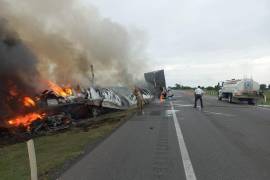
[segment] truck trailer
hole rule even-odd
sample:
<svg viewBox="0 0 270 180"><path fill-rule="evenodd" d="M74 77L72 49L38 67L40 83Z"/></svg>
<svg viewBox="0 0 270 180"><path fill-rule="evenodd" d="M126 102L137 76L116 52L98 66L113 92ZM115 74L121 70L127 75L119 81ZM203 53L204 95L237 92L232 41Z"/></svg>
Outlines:
<svg viewBox="0 0 270 180"><path fill-rule="evenodd" d="M164 70L159 70L155 71L144 73L145 80L147 84L148 88L149 89L153 92L156 97L160 97L160 95L164 88L166 89L166 82L165 77Z"/></svg>

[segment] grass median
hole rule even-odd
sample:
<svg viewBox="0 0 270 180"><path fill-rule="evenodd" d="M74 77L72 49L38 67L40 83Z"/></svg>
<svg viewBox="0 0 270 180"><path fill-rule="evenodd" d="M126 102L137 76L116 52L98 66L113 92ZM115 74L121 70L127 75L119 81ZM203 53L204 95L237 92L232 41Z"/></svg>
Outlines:
<svg viewBox="0 0 270 180"><path fill-rule="evenodd" d="M131 111L125 111L113 113L98 117L103 120L103 122L93 127L72 128L64 132L59 133L40 137L34 139L37 159L38 169L38 173L39 179L51 179L52 175L64 166L66 162L71 160L85 153L85 150L88 145L94 144L108 135L116 128L120 126L125 120L131 116L134 111L130 110ZM15 180L19 179L22 180L26 180L30 179L30 173L28 156L27 151L26 143L20 143L11 145L0 148L0 171L1 179Z"/></svg>

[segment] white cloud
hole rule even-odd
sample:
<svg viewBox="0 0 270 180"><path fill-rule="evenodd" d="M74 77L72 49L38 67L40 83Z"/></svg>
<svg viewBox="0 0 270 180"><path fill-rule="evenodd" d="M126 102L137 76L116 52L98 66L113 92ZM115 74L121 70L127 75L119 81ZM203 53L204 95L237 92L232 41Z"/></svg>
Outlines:
<svg viewBox="0 0 270 180"><path fill-rule="evenodd" d="M149 40L148 53L151 60L152 66L150 70L165 68L168 84L172 85L178 82L189 85L211 85L215 84L219 81L232 78L240 78L244 76L252 77L256 80L262 83L270 83L270 13L270 0L218 0L180 0L138 0L134 1L120 0L101 0L97 1L91 0L83 0L95 4L100 11L102 15L107 16L127 26L136 26L147 32Z"/></svg>
<svg viewBox="0 0 270 180"><path fill-rule="evenodd" d="M251 77L255 80L261 83L265 83L270 84L270 56L261 58L249 60L244 59L235 61L231 61L212 63L199 63L199 64L192 62L187 62L183 64L161 64L152 68L155 69L165 69L166 76L170 77L167 81L168 85L173 85L176 83L181 83L187 85L193 86L200 85L206 86L211 85L216 85L218 82L223 81L228 79L237 78Z"/></svg>

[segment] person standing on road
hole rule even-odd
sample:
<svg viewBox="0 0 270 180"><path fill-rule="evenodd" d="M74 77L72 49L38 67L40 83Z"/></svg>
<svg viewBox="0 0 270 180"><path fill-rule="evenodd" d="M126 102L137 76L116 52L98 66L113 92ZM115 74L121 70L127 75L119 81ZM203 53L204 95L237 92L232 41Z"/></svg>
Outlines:
<svg viewBox="0 0 270 180"><path fill-rule="evenodd" d="M144 100L141 92L139 88L135 86L134 89L133 94L135 95L137 102L137 107L142 113L143 109L143 104Z"/></svg>
<svg viewBox="0 0 270 180"><path fill-rule="evenodd" d="M204 92L200 87L199 85L198 88L196 88L194 92L195 100L194 108L198 107L197 106L197 101L200 100L201 106L202 109L203 107L203 102L202 97L204 93Z"/></svg>

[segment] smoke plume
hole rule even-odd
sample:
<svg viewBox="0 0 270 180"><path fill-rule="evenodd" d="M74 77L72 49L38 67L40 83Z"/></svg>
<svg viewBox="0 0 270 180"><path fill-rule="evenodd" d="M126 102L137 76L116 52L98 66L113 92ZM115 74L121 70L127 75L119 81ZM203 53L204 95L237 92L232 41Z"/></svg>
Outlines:
<svg viewBox="0 0 270 180"><path fill-rule="evenodd" d="M60 0L56 1L52 0L41 1L33 0L24 0L26 1L16 0L10 1L4 0L0 0L0 17L4 17L11 29L17 33L21 40L18 41L17 49L20 48L30 49L32 53L28 52L27 57L21 57L14 61L7 58L6 61L1 59L1 63L14 63L15 67L20 67L20 73L23 82L28 81L30 77L35 77L39 75L44 79L49 79L61 84L80 84L86 86L90 84L90 67L93 63L95 74L96 84L104 86L117 85L131 85L142 72L145 65L143 62L145 61L143 50L144 46L144 39L140 34L129 30L107 18L102 18L94 7L86 7L81 5L79 1L71 0ZM22 67L18 64L19 60L24 66ZM23 69L27 67L32 68L29 70ZM10 73L12 67L8 67ZM9 48L4 46L0 48ZM17 57L20 54L15 53Z"/></svg>
<svg viewBox="0 0 270 180"><path fill-rule="evenodd" d="M40 75L37 70L37 66L38 62L36 57L32 53L22 42L17 34L10 29L5 19L0 19L0 100L0 114L2 117L10 114L19 113L21 105L18 102L22 96L29 94L34 96L38 88L37 83L38 85Z"/></svg>

